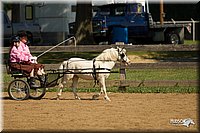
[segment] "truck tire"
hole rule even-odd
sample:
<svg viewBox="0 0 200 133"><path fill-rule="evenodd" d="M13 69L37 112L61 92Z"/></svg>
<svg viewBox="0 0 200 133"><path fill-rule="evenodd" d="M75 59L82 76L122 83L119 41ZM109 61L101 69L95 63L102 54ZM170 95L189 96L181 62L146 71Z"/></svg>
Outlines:
<svg viewBox="0 0 200 133"><path fill-rule="evenodd" d="M180 44L180 39L178 34L174 32L170 32L172 33L168 33L167 36L167 43L170 44L177 45L175 44Z"/></svg>

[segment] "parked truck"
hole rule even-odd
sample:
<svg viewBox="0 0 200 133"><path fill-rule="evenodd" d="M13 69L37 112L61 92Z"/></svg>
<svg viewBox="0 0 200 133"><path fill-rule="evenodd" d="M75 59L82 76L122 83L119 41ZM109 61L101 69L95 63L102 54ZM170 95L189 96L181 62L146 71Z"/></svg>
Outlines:
<svg viewBox="0 0 200 133"><path fill-rule="evenodd" d="M117 42L132 43L157 43L178 44L183 44L184 42L184 30L185 24L167 23L163 23L163 24L156 22L154 22L151 13L145 11L144 6L143 7L141 3L119 3L115 4L110 4L99 6L96 14L93 18L93 32L94 40L98 43L103 41L104 42L109 42L109 44ZM72 35L74 31L74 23L70 23L69 26L69 31Z"/></svg>
<svg viewBox="0 0 200 133"><path fill-rule="evenodd" d="M11 36L16 35L18 31L23 30L25 30L28 36L28 41L29 39L30 43L37 43L41 41L42 40L41 33L41 28L39 24L35 23L12 23L9 18L5 12L1 12L3 19L3 29L4 27L3 34L3 46L5 46L5 47L10 45L9 43Z"/></svg>

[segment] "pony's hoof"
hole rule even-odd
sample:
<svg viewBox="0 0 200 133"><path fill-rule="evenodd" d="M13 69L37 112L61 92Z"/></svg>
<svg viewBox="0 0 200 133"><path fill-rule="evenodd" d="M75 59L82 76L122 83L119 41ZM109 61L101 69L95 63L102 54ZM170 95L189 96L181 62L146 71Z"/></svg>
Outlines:
<svg viewBox="0 0 200 133"><path fill-rule="evenodd" d="M92 99L95 100L100 96L97 94L95 95L94 96L93 94Z"/></svg>
<svg viewBox="0 0 200 133"><path fill-rule="evenodd" d="M110 102L111 101L109 97L105 96L107 97L104 97L105 100Z"/></svg>
<svg viewBox="0 0 200 133"><path fill-rule="evenodd" d="M54 97L52 98L50 99L52 100L58 100L58 97Z"/></svg>
<svg viewBox="0 0 200 133"><path fill-rule="evenodd" d="M57 95L58 96L54 98L57 100L60 100L60 95Z"/></svg>
<svg viewBox="0 0 200 133"><path fill-rule="evenodd" d="M81 100L81 98L77 96L76 95L75 99L80 100Z"/></svg>
<svg viewBox="0 0 200 133"><path fill-rule="evenodd" d="M59 96L58 98L57 96L56 100L60 100Z"/></svg>

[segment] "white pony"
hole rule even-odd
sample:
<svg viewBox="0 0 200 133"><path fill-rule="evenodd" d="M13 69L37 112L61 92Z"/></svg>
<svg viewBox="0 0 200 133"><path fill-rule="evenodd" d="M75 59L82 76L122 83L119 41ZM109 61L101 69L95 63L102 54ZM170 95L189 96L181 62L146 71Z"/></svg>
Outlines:
<svg viewBox="0 0 200 133"><path fill-rule="evenodd" d="M80 100L80 97L77 95L76 90L78 82L78 79L81 78L87 80L93 80L98 81L99 84L101 89L100 93L97 93L99 94L93 96L93 100L94 99L98 97L104 92L105 96L103 97L107 100L110 101L110 99L107 95L106 90L105 80L109 77L111 69L113 68L116 62L116 61L120 61L126 64L128 64L131 62L130 61L126 54L126 50L123 48L121 48L117 47L116 49L114 48L107 49L105 50L98 56L92 60L87 60L80 58L70 58L69 60L65 61L62 62L59 68L59 70L63 70L67 72L73 72L69 74L64 74L64 75L61 82L59 84L59 91L57 95L57 100L61 96L62 90L66 81L72 79L72 87L75 98Z"/></svg>

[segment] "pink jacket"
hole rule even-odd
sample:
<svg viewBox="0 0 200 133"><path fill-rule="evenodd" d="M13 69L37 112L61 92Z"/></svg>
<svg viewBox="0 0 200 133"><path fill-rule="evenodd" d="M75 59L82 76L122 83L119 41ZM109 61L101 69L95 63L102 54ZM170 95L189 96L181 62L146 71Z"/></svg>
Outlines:
<svg viewBox="0 0 200 133"><path fill-rule="evenodd" d="M27 45L20 41L20 46L18 47L14 46L11 48L10 55L10 62L19 62L26 61L30 61L30 59L32 56L30 53L29 47Z"/></svg>

